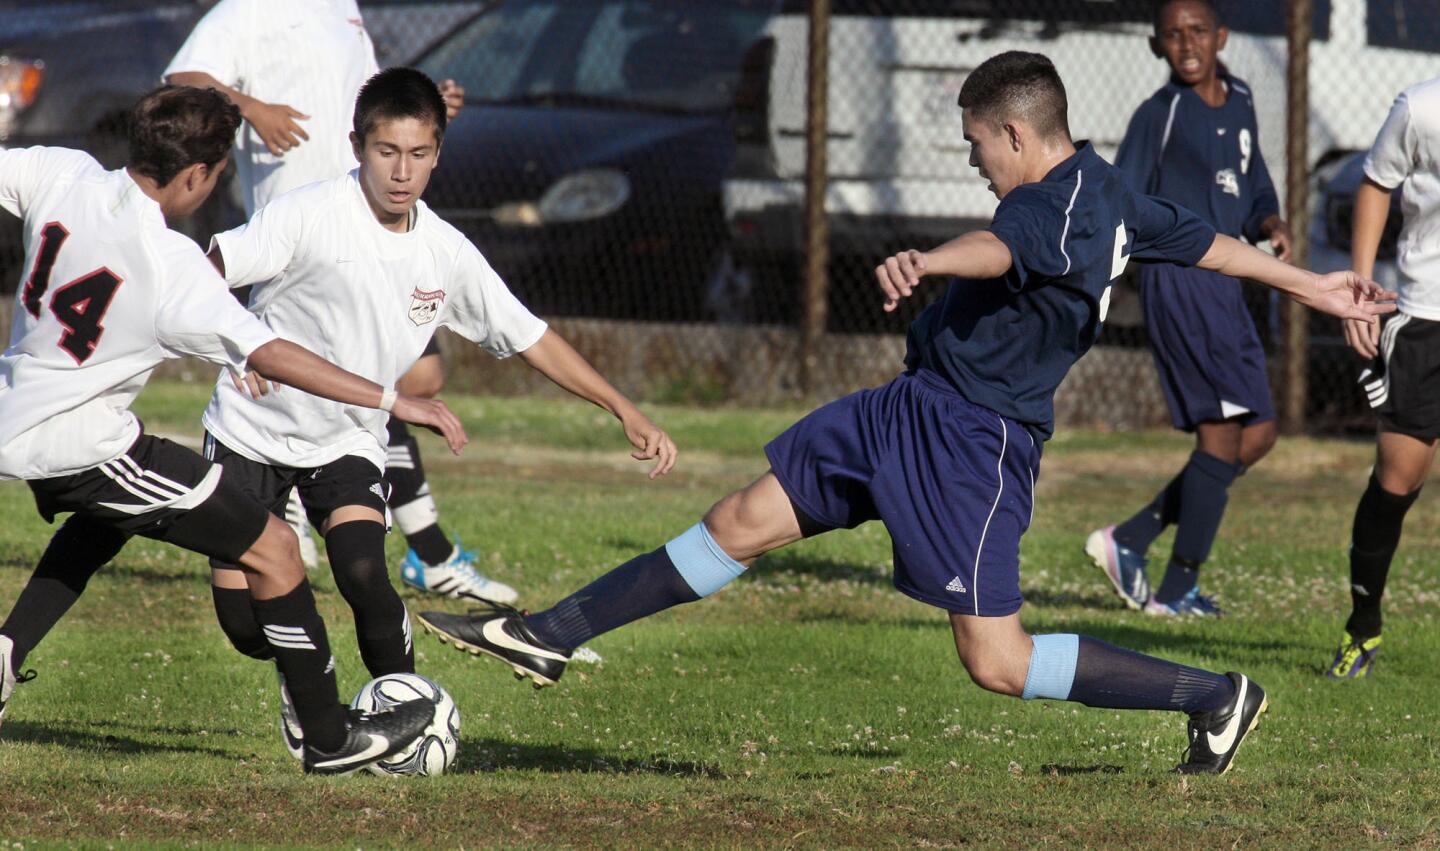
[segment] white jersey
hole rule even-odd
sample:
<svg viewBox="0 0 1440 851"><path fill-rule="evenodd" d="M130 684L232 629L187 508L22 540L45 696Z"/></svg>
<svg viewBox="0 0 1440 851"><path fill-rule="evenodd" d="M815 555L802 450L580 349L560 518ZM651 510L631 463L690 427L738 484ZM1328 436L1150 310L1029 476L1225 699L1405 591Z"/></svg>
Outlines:
<svg viewBox="0 0 1440 851"><path fill-rule="evenodd" d="M289 190L346 173L357 165L349 139L356 96L365 81L379 71L374 50L355 0L221 0L199 22L164 73L203 72L246 95L266 103L287 105L310 118L295 120L310 137L280 157L270 154L262 139L247 122L239 130L236 146L237 173L248 215Z"/></svg>
<svg viewBox="0 0 1440 851"><path fill-rule="evenodd" d="M1376 183L1389 189L1403 187L1402 200L1403 224L1398 243L1397 265L1400 274L1398 310L1430 321L1440 321L1440 77L1411 87L1398 96L1364 163L1365 174Z"/></svg>
<svg viewBox="0 0 1440 851"><path fill-rule="evenodd" d="M253 285L250 308L276 333L365 378L390 388L416 362L439 327L447 327L502 359L531 347L547 327L515 298L471 242L418 201L412 230L398 234L379 225L364 197L357 171L285 194L262 209L248 223L214 237L231 286ZM255 461L296 468L314 468L349 454L362 456L385 469L386 412L352 407L285 388L256 400L242 395L223 374L204 416L205 427L226 446Z"/></svg>
<svg viewBox="0 0 1440 851"><path fill-rule="evenodd" d="M250 353L276 336L240 306L198 247L189 239L167 228L160 207L122 170L106 171L86 153L58 148L0 150L0 206L23 218L26 261L16 300L9 346L0 358L0 478L37 479L77 473L117 458L140 436L140 424L128 408L161 360L191 354L242 373Z"/></svg>

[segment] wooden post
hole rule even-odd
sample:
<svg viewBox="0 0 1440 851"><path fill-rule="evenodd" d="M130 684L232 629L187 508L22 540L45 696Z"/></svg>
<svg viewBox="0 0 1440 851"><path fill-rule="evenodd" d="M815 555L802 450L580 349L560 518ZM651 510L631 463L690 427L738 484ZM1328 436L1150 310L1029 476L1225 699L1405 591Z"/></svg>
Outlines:
<svg viewBox="0 0 1440 851"><path fill-rule="evenodd" d="M1312 0L1287 0L1287 83L1286 218L1294 235L1291 263L1303 268L1307 266L1309 221L1308 104L1308 72L1309 46L1312 35ZM1309 316L1307 309L1290 299L1284 299L1282 319L1283 341L1279 406L1281 432L1295 435L1304 429L1306 414Z"/></svg>
<svg viewBox="0 0 1440 851"><path fill-rule="evenodd" d="M825 202L827 191L828 85L828 55L830 0L811 0L808 45L805 212L806 259L801 296L801 335L800 384L802 392L808 396L815 391L820 343L825 333L828 303L828 285L829 233Z"/></svg>

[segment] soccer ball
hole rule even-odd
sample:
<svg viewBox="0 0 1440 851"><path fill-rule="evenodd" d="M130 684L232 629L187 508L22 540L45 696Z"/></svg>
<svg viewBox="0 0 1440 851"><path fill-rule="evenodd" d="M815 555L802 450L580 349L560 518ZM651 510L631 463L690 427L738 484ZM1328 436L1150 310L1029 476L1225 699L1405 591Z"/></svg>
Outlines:
<svg viewBox="0 0 1440 851"><path fill-rule="evenodd" d="M425 677L415 674L387 674L372 680L362 688L351 703L352 708L370 712L383 711L407 700L425 698L436 702L433 721L413 744L386 758L366 767L371 773L383 776L408 775L431 776L442 774L453 764L457 756L460 727L460 717L453 699L440 685Z"/></svg>

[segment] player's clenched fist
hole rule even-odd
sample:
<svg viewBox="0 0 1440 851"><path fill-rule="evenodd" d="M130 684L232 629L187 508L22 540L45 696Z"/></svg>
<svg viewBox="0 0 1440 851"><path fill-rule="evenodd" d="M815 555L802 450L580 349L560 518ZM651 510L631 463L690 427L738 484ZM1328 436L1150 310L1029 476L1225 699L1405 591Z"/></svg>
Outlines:
<svg viewBox="0 0 1440 851"><path fill-rule="evenodd" d="M439 90L446 107L446 114L447 120L453 120L463 106L465 90L455 79L446 79L440 83Z"/></svg>
<svg viewBox="0 0 1440 851"><path fill-rule="evenodd" d="M311 117L283 104L270 104L251 99L243 113L243 117L251 125L273 155L279 157L292 148L309 139L308 134L294 119L307 120Z"/></svg>
<svg viewBox="0 0 1440 851"><path fill-rule="evenodd" d="M916 250L906 250L888 258L875 269L878 284L885 298L884 309L887 312L893 311L898 305L900 299L912 295L914 289L926 273L926 254Z"/></svg>
<svg viewBox="0 0 1440 851"><path fill-rule="evenodd" d="M401 395L396 400L391 410L391 415L407 423L421 426L442 436L446 441L452 452L458 455L463 447L468 443L468 438L460 421L444 402L440 400Z"/></svg>

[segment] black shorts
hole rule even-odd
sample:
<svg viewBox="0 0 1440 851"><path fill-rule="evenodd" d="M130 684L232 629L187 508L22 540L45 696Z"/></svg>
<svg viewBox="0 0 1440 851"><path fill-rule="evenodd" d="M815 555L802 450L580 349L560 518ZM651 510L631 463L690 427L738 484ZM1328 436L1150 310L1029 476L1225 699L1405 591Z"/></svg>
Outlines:
<svg viewBox="0 0 1440 851"><path fill-rule="evenodd" d="M1380 431L1403 434L1428 442L1440 438L1440 323L1397 312L1383 326L1378 355L1360 375L1359 382L1377 416Z"/></svg>
<svg viewBox="0 0 1440 851"><path fill-rule="evenodd" d="M50 523L63 511L89 517L126 534L157 539L214 558L234 563L258 541L268 522L265 508L244 493L235 478L189 449L162 438L142 434L124 454L113 460L74 475L28 481L40 514Z"/></svg>
<svg viewBox="0 0 1440 851"><path fill-rule="evenodd" d="M437 356L442 354L439 342L438 337L433 334L419 358L422 358L433 355Z"/></svg>
<svg viewBox="0 0 1440 851"><path fill-rule="evenodd" d="M207 433L205 439L205 456L224 467L228 479L275 515L283 517L292 488L298 488L301 501L311 525L318 529L335 509L352 505L371 507L384 516L386 511L386 487L381 470L370 461L355 455L347 455L317 468L294 468L255 461L234 451Z"/></svg>

